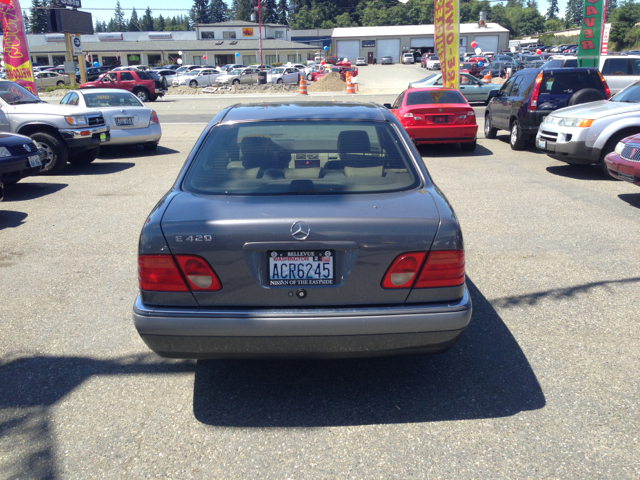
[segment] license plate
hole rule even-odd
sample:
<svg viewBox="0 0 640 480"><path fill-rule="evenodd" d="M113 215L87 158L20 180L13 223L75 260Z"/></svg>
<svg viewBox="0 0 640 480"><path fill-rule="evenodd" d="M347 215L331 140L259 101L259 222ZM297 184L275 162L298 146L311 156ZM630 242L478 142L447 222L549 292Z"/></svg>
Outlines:
<svg viewBox="0 0 640 480"><path fill-rule="evenodd" d="M271 251L267 252L269 261L269 286L297 286L330 285L334 285L334 265L335 251L324 250L322 251Z"/></svg>
<svg viewBox="0 0 640 480"><path fill-rule="evenodd" d="M41 166L41 163L39 155L35 155L33 156L29 156L28 159L30 166L33 167Z"/></svg>
<svg viewBox="0 0 640 480"><path fill-rule="evenodd" d="M434 116L433 119L433 123L447 123L447 116Z"/></svg>
<svg viewBox="0 0 640 480"><path fill-rule="evenodd" d="M546 140L540 139L538 139L537 142L537 147L542 149L546 149Z"/></svg>
<svg viewBox="0 0 640 480"><path fill-rule="evenodd" d="M106 133L101 133L100 136L100 142L105 142L107 141L107 137Z"/></svg>
<svg viewBox="0 0 640 480"><path fill-rule="evenodd" d="M125 126L129 125L132 126L133 124L133 118L129 117L124 117L126 118L117 118L116 121L116 125L119 126Z"/></svg>

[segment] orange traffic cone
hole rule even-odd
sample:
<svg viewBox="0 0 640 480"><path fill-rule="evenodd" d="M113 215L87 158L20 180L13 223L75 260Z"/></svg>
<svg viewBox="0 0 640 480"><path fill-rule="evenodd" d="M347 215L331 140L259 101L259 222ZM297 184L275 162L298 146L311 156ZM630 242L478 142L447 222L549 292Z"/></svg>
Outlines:
<svg viewBox="0 0 640 480"><path fill-rule="evenodd" d="M307 82L304 77L302 77L300 78L299 89L299 94L303 95L307 95Z"/></svg>
<svg viewBox="0 0 640 480"><path fill-rule="evenodd" d="M354 85L349 78L347 81L347 93L350 94L355 94L355 89Z"/></svg>

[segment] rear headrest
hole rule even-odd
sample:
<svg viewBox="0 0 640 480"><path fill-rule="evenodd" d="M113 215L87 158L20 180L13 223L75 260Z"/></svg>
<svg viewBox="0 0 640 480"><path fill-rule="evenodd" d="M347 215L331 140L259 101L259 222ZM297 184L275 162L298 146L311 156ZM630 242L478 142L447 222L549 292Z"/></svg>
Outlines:
<svg viewBox="0 0 640 480"><path fill-rule="evenodd" d="M264 137L245 137L241 140L240 147L241 157L244 169L247 169L259 167L265 167L273 163L274 153L273 143L270 138Z"/></svg>
<svg viewBox="0 0 640 480"><path fill-rule="evenodd" d="M365 131L352 130L354 131L344 131L339 133L338 140L338 150L341 156L341 157L346 154L357 153L367 153L371 152L369 134Z"/></svg>

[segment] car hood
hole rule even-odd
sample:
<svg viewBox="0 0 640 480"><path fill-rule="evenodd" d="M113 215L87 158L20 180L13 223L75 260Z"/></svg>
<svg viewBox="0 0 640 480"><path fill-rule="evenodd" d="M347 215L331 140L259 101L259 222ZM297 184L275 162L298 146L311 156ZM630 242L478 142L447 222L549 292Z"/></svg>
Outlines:
<svg viewBox="0 0 640 480"><path fill-rule="evenodd" d="M640 113L640 104L636 103L626 103L601 100L599 101L577 105L560 109L553 113L553 116L558 117L586 118L597 119L612 115L616 115L628 113Z"/></svg>
<svg viewBox="0 0 640 480"><path fill-rule="evenodd" d="M7 110L8 114L22 114L38 116L45 115L56 115L60 116L75 115L87 115L92 114L99 115L101 111L94 109L76 106L54 105L46 103L35 103L33 104L28 104L9 106Z"/></svg>

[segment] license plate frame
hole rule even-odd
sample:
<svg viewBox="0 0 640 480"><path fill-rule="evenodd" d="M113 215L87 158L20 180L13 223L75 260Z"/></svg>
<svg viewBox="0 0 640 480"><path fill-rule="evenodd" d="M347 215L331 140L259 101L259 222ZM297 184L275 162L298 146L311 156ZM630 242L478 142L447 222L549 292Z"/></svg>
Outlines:
<svg viewBox="0 0 640 480"><path fill-rule="evenodd" d="M436 115L438 116L433 116L433 123L441 124L445 123L449 123L447 121L447 116L445 115Z"/></svg>
<svg viewBox="0 0 640 480"><path fill-rule="evenodd" d="M267 250L267 285L274 287L301 287L335 285L335 250L291 250ZM320 278L315 278L317 273Z"/></svg>
<svg viewBox="0 0 640 480"><path fill-rule="evenodd" d="M133 117L119 117L117 118L116 119L116 126L133 126Z"/></svg>
<svg viewBox="0 0 640 480"><path fill-rule="evenodd" d="M29 156L28 159L30 166L31 167L37 167L42 165L39 155L32 155L34 156Z"/></svg>
<svg viewBox="0 0 640 480"><path fill-rule="evenodd" d="M547 141L539 138L536 142L536 146L541 149L546 149L547 145Z"/></svg>
<svg viewBox="0 0 640 480"><path fill-rule="evenodd" d="M101 143L103 143L107 141L107 134L105 133L101 133L99 138Z"/></svg>

